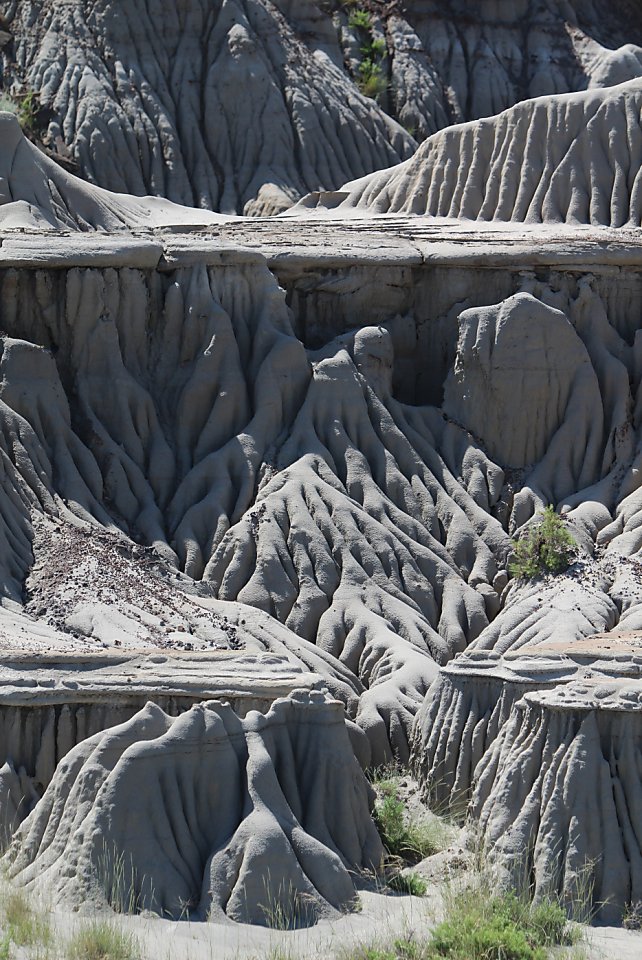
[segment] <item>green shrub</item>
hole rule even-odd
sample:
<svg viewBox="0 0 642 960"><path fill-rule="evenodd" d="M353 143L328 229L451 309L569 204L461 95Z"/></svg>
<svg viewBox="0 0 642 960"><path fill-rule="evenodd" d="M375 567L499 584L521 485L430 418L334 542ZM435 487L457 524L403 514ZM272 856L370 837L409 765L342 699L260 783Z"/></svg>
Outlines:
<svg viewBox="0 0 642 960"><path fill-rule="evenodd" d="M389 944L365 944L339 953L340 960L424 960L425 956L426 945L412 939L405 938L396 940Z"/></svg>
<svg viewBox="0 0 642 960"><path fill-rule="evenodd" d="M340 954L341 960L546 960L552 947L573 945L579 938L568 925L565 913L557 903L548 900L535 905L510 893L491 895L479 882L467 888L459 888L446 899L446 917L427 938L407 937L387 942L376 942L347 949Z"/></svg>
<svg viewBox="0 0 642 960"><path fill-rule="evenodd" d="M378 38L373 39L367 52L371 56L382 58L387 54L386 41L381 37Z"/></svg>
<svg viewBox="0 0 642 960"><path fill-rule="evenodd" d="M15 115L23 131L30 134L36 134L38 130L38 114L40 109L40 105L36 94L32 90L25 95L18 99L12 95L5 93L0 94L0 110L9 112Z"/></svg>
<svg viewBox="0 0 642 960"><path fill-rule="evenodd" d="M541 520L527 529L519 540L513 541L514 553L513 561L508 565L512 576L531 579L544 574L557 574L566 570L572 562L576 545L575 541L564 525L564 521L555 512L553 506L547 506L543 512Z"/></svg>
<svg viewBox="0 0 642 960"><path fill-rule="evenodd" d="M348 21L350 28L370 31L372 24L371 16L367 10L360 8L353 11L350 15Z"/></svg>
<svg viewBox="0 0 642 960"><path fill-rule="evenodd" d="M380 63L386 55L386 43L384 38L380 37L376 38L372 37L372 18L368 10L358 7L351 12L349 18L349 26L365 35L365 42L361 48L362 60L358 68L358 78L357 82L361 93L370 98L377 99L387 88L388 84Z"/></svg>
<svg viewBox="0 0 642 960"><path fill-rule="evenodd" d="M28 93L18 102L17 115L18 120L23 130L34 133L37 128L37 116L39 108L38 100L35 93L32 91Z"/></svg>
<svg viewBox="0 0 642 960"><path fill-rule="evenodd" d="M375 99L383 93L387 87L387 81L380 65L370 57L366 57L359 66L359 80L358 85L362 94L370 98Z"/></svg>

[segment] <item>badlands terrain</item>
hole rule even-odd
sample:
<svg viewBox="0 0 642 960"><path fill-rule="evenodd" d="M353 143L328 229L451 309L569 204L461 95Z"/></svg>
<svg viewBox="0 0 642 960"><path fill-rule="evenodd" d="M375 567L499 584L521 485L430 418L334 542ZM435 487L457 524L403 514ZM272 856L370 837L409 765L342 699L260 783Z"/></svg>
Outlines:
<svg viewBox="0 0 642 960"><path fill-rule="evenodd" d="M642 891L642 14L625 0L343 3L248 0L132 3L34 0L0 7L3 104L0 127L0 839L10 883L51 904L62 932L75 914L124 912L152 956L175 941L179 956L266 956L275 943L254 928L301 927L287 944L292 956L333 955L354 934L430 926L417 897L384 896L386 844L373 817L373 771L392 764L448 824L450 848L414 866L438 905L445 877L482 850L496 885L573 910L579 899L602 930L588 935L587 956L642 956L641 935L620 929L640 921ZM563 569L526 578L515 569L516 542L534 536L549 506L574 544Z"/></svg>

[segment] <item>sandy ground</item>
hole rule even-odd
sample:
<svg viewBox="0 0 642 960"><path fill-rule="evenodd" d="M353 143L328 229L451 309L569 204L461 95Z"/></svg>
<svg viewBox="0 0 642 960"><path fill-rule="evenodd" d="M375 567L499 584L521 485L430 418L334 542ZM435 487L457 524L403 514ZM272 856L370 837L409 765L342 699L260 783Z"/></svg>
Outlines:
<svg viewBox="0 0 642 960"><path fill-rule="evenodd" d="M139 946L141 960L322 960L341 960L359 945L392 944L397 937L425 937L438 918L442 900L439 891L424 898L361 892L362 911L333 922L324 921L309 929L294 931L283 931L237 924L201 923L167 921L155 917L125 916L109 920L124 932L133 934ZM576 947L554 951L554 957L565 960L642 960L642 933L612 927L584 928L584 937ZM60 953L55 946L46 960L54 960L65 955L63 944L82 926L91 924L95 918L54 910L52 917L55 944L61 944ZM35 955L33 951L17 949L11 955L17 960L33 960Z"/></svg>
<svg viewBox="0 0 642 960"><path fill-rule="evenodd" d="M312 928L295 931L283 931L232 923L198 923L163 920L156 917L102 915L84 916L56 910L51 914L55 945L46 960L57 960L65 955L64 945L77 930L97 919L107 919L124 932L133 934L138 942L141 960L296 960L339 957L344 949L377 941L390 941L413 932L417 935L425 934L435 920L439 897L423 898L362 892L361 897L362 911L334 921L322 921ZM11 955L16 960L35 960L33 951L17 949Z"/></svg>

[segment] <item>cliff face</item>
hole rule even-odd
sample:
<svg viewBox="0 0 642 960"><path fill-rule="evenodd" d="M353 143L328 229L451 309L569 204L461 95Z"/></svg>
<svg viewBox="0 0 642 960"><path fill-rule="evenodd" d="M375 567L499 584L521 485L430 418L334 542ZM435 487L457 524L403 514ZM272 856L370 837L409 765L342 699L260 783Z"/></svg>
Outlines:
<svg viewBox="0 0 642 960"><path fill-rule="evenodd" d="M185 4L138 0L133 3L38 0L30 4L9 4L3 16L3 87L19 102L31 91L42 108L35 124L53 152L75 163L84 178L115 191L162 196L179 203L225 212L275 213L310 191L327 190L408 157L423 139L450 124L495 114L526 98L622 83L642 74L642 28L639 12L624 0L614 4L531 0L509 3L488 0L475 4L430 0L420 3L365 3L355 9L334 1L234 0Z"/></svg>

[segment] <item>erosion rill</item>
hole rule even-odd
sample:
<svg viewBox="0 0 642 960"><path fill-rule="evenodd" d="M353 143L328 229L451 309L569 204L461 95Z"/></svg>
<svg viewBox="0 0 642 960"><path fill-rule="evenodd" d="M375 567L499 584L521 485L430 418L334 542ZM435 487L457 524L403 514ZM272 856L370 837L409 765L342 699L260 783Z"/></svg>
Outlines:
<svg viewBox="0 0 642 960"><path fill-rule="evenodd" d="M571 901L588 872L601 917L615 920L642 896L639 808L642 638L642 413L641 79L519 103L502 114L433 133L409 160L334 190L316 189L281 217L253 221L178 206L165 199L115 194L76 178L24 138L14 117L0 114L0 572L0 822L10 876L70 907L90 902L184 916L267 924L263 893L293 927L336 916L356 906L355 876L380 867L383 852L364 770L389 762L411 763L427 798L467 818L487 847L500 879ZM512 569L513 537L533 534L547 505L554 505L577 547L567 571L526 581ZM243 210L257 199L258 181L218 207ZM372 159L367 168L406 156L404 137ZM227 33L236 52L249 42L247 26ZM168 193L184 201L192 169ZM73 143L89 165L87 141L77 128ZM375 106L367 125L389 122Z"/></svg>

